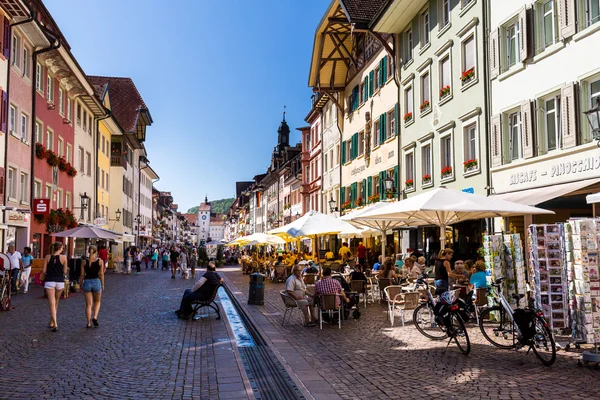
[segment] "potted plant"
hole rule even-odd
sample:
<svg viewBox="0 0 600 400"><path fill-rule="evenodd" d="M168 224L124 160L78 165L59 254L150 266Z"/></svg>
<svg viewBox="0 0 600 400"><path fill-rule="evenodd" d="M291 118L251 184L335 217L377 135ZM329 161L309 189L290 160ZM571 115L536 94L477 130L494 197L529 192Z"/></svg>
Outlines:
<svg viewBox="0 0 600 400"><path fill-rule="evenodd" d="M440 99L441 99L449 95L451 90L450 86L449 85L445 87L441 88L439 94Z"/></svg>
<svg viewBox="0 0 600 400"><path fill-rule="evenodd" d="M364 205L364 202L362 197L358 197L355 201L355 206L359 207Z"/></svg>
<svg viewBox="0 0 600 400"><path fill-rule="evenodd" d="M368 198L369 203L374 203L379 202L380 198L379 194L374 194Z"/></svg>
<svg viewBox="0 0 600 400"><path fill-rule="evenodd" d="M412 189L414 186L414 181L413 179L409 179L405 181L405 187L408 189Z"/></svg>
<svg viewBox="0 0 600 400"><path fill-rule="evenodd" d="M63 172L67 172L69 167L70 167L70 164L69 164L64 156L60 156L62 157L59 157L59 163L58 165L59 169Z"/></svg>
<svg viewBox="0 0 600 400"><path fill-rule="evenodd" d="M430 101L426 99L420 107L420 111L424 111L429 109L430 107Z"/></svg>
<svg viewBox="0 0 600 400"><path fill-rule="evenodd" d="M351 208L351 201L349 200L344 203L343 203L341 207L342 211L347 210Z"/></svg>
<svg viewBox="0 0 600 400"><path fill-rule="evenodd" d="M471 69L462 72L461 79L462 83L464 84L470 81L475 75L475 73L474 68L469 68Z"/></svg>
<svg viewBox="0 0 600 400"><path fill-rule="evenodd" d="M404 115L403 119L405 123L410 122L413 118L413 114L412 112L408 112Z"/></svg>
<svg viewBox="0 0 600 400"><path fill-rule="evenodd" d="M48 154L48 151L44 145L40 143L36 143L35 148L35 154L38 159L42 160L46 158Z"/></svg>
<svg viewBox="0 0 600 400"><path fill-rule="evenodd" d="M478 165L478 160L476 159L472 159L468 160L463 163L464 167L464 172L468 172L477 169Z"/></svg>
<svg viewBox="0 0 600 400"><path fill-rule="evenodd" d="M452 172L453 172L452 166L447 166L443 168L442 167L441 173L442 179L452 176Z"/></svg>
<svg viewBox="0 0 600 400"><path fill-rule="evenodd" d="M429 174L425 174L422 178L422 180L423 184L427 184L431 183L431 175Z"/></svg>
<svg viewBox="0 0 600 400"><path fill-rule="evenodd" d="M49 165L53 167L56 166L58 166L60 163L59 156L58 158L57 154L50 150L48 150L46 160Z"/></svg>

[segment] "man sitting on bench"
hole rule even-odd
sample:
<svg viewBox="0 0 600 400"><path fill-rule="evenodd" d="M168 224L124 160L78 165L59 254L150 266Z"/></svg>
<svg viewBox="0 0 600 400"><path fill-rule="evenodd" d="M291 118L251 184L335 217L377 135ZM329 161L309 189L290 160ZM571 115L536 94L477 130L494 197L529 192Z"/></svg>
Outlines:
<svg viewBox="0 0 600 400"><path fill-rule="evenodd" d="M223 281L223 279L215 272L216 270L215 263L211 261L208 266L207 271L194 286L192 289L186 289L183 296L180 307L176 312L178 318L187 320L192 316L193 312L192 302L200 300L201 301L209 301L212 297L214 292Z"/></svg>

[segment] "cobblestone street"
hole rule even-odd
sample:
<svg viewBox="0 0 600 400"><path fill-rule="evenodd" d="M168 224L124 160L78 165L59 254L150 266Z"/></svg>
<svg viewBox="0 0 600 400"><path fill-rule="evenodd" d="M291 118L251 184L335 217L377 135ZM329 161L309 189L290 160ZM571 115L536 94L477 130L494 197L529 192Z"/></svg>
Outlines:
<svg viewBox="0 0 600 400"><path fill-rule="evenodd" d="M30 294L14 296L14 311L0 313L0 331L4 345L0 349L0 399L182 399L189 398L216 399L247 398L243 382L233 350L225 318L217 322L213 313L209 320L189 321L178 320L173 311L178 308L183 291L192 285L192 280L170 279L170 273L145 269L140 276L107 275L98 328L86 329L83 293L59 302L59 332L53 333L46 327L49 321L47 300L41 298L43 289L38 286L30 287Z"/></svg>

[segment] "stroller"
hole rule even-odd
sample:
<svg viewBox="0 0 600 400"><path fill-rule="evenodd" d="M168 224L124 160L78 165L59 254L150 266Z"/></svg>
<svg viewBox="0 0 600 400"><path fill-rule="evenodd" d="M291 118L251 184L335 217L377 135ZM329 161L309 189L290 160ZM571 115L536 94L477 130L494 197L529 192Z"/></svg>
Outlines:
<svg viewBox="0 0 600 400"><path fill-rule="evenodd" d="M359 293L357 292L351 291L350 287L346 280L342 275L338 274L333 274L331 278L339 281L344 291L346 296L351 302L344 304L344 320L347 320L349 316L351 311L354 319L359 319L361 315L359 307Z"/></svg>

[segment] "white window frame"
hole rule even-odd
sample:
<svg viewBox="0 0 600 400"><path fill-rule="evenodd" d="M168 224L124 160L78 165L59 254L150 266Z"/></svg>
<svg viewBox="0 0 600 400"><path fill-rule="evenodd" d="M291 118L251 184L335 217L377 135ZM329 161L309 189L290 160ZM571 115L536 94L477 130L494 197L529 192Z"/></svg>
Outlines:
<svg viewBox="0 0 600 400"><path fill-rule="evenodd" d="M10 103L9 110L9 122L8 120L9 126L9 132L16 136L17 136L16 126L17 120L16 122L17 114L17 109L15 105L11 104Z"/></svg>
<svg viewBox="0 0 600 400"><path fill-rule="evenodd" d="M402 117L403 121L405 125L409 125L415 121L414 102L414 86L412 82L405 86L403 99L404 105L404 113ZM404 118L408 113L412 113L412 118L406 122Z"/></svg>
<svg viewBox="0 0 600 400"><path fill-rule="evenodd" d="M47 127L46 138L46 148L49 150L54 150L54 132L52 129L48 128Z"/></svg>
<svg viewBox="0 0 600 400"><path fill-rule="evenodd" d="M56 154L57 152L58 157L60 157L64 155L64 140L59 134L57 141L57 149Z"/></svg>
<svg viewBox="0 0 600 400"><path fill-rule="evenodd" d="M584 4L581 8L581 13L586 25L585 26L586 28L596 23L600 22L600 0L583 0ZM595 3L599 12L595 19L592 19L591 12L590 10Z"/></svg>
<svg viewBox="0 0 600 400"><path fill-rule="evenodd" d="M11 45L12 63L16 68L20 69L21 63L21 52L20 52L22 40L21 41L21 36L15 33L13 33L11 41Z"/></svg>
<svg viewBox="0 0 600 400"><path fill-rule="evenodd" d="M463 174L468 175L473 174L481 170L481 166L480 135L480 130L479 121L477 117L467 120L463 122L463 163L471 159L475 159L477 162L477 167L470 171L466 172L464 170L464 163L463 166ZM474 154L472 155L468 154L473 140L474 150L473 148ZM474 129L474 137L472 141L470 135L470 134Z"/></svg>
<svg viewBox="0 0 600 400"><path fill-rule="evenodd" d="M36 120L35 137L35 142L43 144L44 140L43 139L43 132L44 132L43 128L43 124L40 120Z"/></svg>
<svg viewBox="0 0 600 400"><path fill-rule="evenodd" d="M380 200L384 200L383 193L380 193L379 176L380 175L376 175L372 177L372 188L371 195L375 195L375 194L379 195Z"/></svg>
<svg viewBox="0 0 600 400"><path fill-rule="evenodd" d="M42 93L43 95L43 66L38 61L36 64L36 80L35 84L36 88L37 91Z"/></svg>
<svg viewBox="0 0 600 400"><path fill-rule="evenodd" d="M72 195L70 192L66 192L65 197L65 209L71 209L72 207Z"/></svg>
<svg viewBox="0 0 600 400"><path fill-rule="evenodd" d="M414 38L412 30L412 28L410 28L405 31L406 40L405 59L405 64L408 63L413 60Z"/></svg>
<svg viewBox="0 0 600 400"><path fill-rule="evenodd" d="M440 5L439 24L439 28L440 32L442 30L451 23L451 7L450 0L440 0Z"/></svg>
<svg viewBox="0 0 600 400"><path fill-rule="evenodd" d="M521 62L520 55L520 26L518 16L516 16L511 20L503 25L502 29L501 48L501 61L502 59L501 67L503 73L513 67L517 66ZM513 60L510 53L509 44L513 39L515 47L514 50L515 55ZM514 27L514 33L512 30Z"/></svg>
<svg viewBox="0 0 600 400"><path fill-rule="evenodd" d="M516 109L510 111L506 113L506 128L508 143L508 158L509 162L515 161L523 158L523 154L522 141L522 124L521 113L520 109ZM517 146L517 156L513 158L515 141L514 135L517 134L516 142Z"/></svg>
<svg viewBox="0 0 600 400"><path fill-rule="evenodd" d="M67 112L66 118L69 120L70 125L72 122L72 101L68 95L66 96Z"/></svg>
<svg viewBox="0 0 600 400"><path fill-rule="evenodd" d="M20 137L23 142L28 142L29 140L29 115L25 113L21 112L20 125Z"/></svg>
<svg viewBox="0 0 600 400"><path fill-rule="evenodd" d="M360 131L358 134L358 155L359 157L363 155L364 155L365 145L365 135L364 131Z"/></svg>
<svg viewBox="0 0 600 400"><path fill-rule="evenodd" d="M45 198L49 199L51 204L52 204L52 185L50 184L46 184L46 187Z"/></svg>
<svg viewBox="0 0 600 400"><path fill-rule="evenodd" d="M17 168L10 166L9 165L7 173L7 189L9 201L16 203L17 201L18 191L17 172Z"/></svg>
<svg viewBox="0 0 600 400"><path fill-rule="evenodd" d="M47 91L46 96L47 94L47 100L52 103L54 103L54 80L52 76L48 73L47 76Z"/></svg>
<svg viewBox="0 0 600 400"><path fill-rule="evenodd" d="M395 117L395 108L391 108L393 109L388 110L386 116L386 124L387 122L386 131L386 140L388 140L394 137L395 135L396 124Z"/></svg>
<svg viewBox="0 0 600 400"><path fill-rule="evenodd" d="M562 100L560 91L558 91L541 97L538 101L539 106L538 109L539 113L538 120L538 137L540 154L546 154L561 149L562 145ZM550 149L548 130L548 125L549 118L553 119L555 126L554 141L555 139L555 147ZM547 106L549 101L554 101L554 108L550 111Z"/></svg>
<svg viewBox="0 0 600 400"><path fill-rule="evenodd" d="M373 91L375 92L380 89L380 87L379 83L380 79L379 77L381 73L381 70L379 66L377 66L374 70L374 81L373 86L374 90Z"/></svg>
<svg viewBox="0 0 600 400"><path fill-rule="evenodd" d="M453 78L452 63L452 53L450 48L439 56L438 61L438 98L440 98L439 94L444 87L449 86L450 90L449 94L440 99L440 104L444 104L449 99L453 97L454 86L452 76ZM444 86L443 73L443 64L446 59L448 60L449 69L448 76L449 82Z"/></svg>
<svg viewBox="0 0 600 400"><path fill-rule="evenodd" d="M557 9L558 5L556 0L541 0L536 6L537 19L538 23L535 25L537 41L536 42L536 54L540 53L559 41L558 33L559 31L558 11ZM546 33L546 17L550 15L551 16L552 24L552 39L550 43L546 44L547 40ZM552 10L546 12L544 9L547 4L552 4Z"/></svg>
<svg viewBox="0 0 600 400"><path fill-rule="evenodd" d="M420 113L422 114L426 113L432 109L432 90L431 71L429 67L421 72L419 77L420 97L420 104L419 102ZM429 101L429 107L421 109L421 106L426 102L424 101ZM425 90L424 82L427 78L429 89Z"/></svg>
<svg viewBox="0 0 600 400"><path fill-rule="evenodd" d="M474 77L467 82L463 82L463 85L467 85L472 82L478 80L478 64L477 39L476 30L472 29L470 32L464 35L464 39L461 40L461 44L460 48L461 54L461 69L460 74L461 78L463 73L470 69L470 67L466 65L466 54L467 42L472 39L473 41L473 63L472 67L474 72Z"/></svg>
<svg viewBox="0 0 600 400"><path fill-rule="evenodd" d="M57 209L62 208L63 200L63 190L59 188L57 191L56 202L56 207Z"/></svg>
<svg viewBox="0 0 600 400"><path fill-rule="evenodd" d="M20 196L19 200L20 204L29 204L29 175L26 171L21 171L19 175Z"/></svg>
<svg viewBox="0 0 600 400"><path fill-rule="evenodd" d="M431 139L421 144L421 175L420 180L422 187L428 187L433 186L433 179L434 175L433 164L433 140ZM429 183L423 183L423 177L427 174L431 175L431 179ZM428 154L428 160L425 155L426 151Z"/></svg>
<svg viewBox="0 0 600 400"><path fill-rule="evenodd" d="M42 182L41 180L35 179L34 182L34 198L37 199L42 198Z"/></svg>
<svg viewBox="0 0 600 400"><path fill-rule="evenodd" d="M408 151L405 151L404 158L404 182L401 183L407 192L416 190L416 184L415 157L414 148ZM413 184L410 188L406 186L406 181L412 178Z"/></svg>
<svg viewBox="0 0 600 400"><path fill-rule="evenodd" d="M64 116L64 91L62 87L59 87L58 98L58 102L59 114L62 116Z"/></svg>
<svg viewBox="0 0 600 400"><path fill-rule="evenodd" d="M67 142L66 147L66 161L71 164L73 160L73 149L71 144Z"/></svg>
<svg viewBox="0 0 600 400"><path fill-rule="evenodd" d="M27 78L31 77L30 76L29 65L30 50L27 47L23 46L23 64L22 68L23 76Z"/></svg>
<svg viewBox="0 0 600 400"><path fill-rule="evenodd" d="M421 12L420 17L421 39L421 48L425 47L430 43L431 37L431 20L429 10L427 7L425 10Z"/></svg>
<svg viewBox="0 0 600 400"><path fill-rule="evenodd" d="M440 172L441 182L445 182L451 180L453 180L456 174L456 170L454 167L454 154L455 156L454 146L453 129L448 129L440 134ZM441 171L442 169L448 166L452 168L452 173L448 176L442 178ZM448 140L450 141L450 149L449 160L445 159L447 157L444 153L446 149L445 145Z"/></svg>

